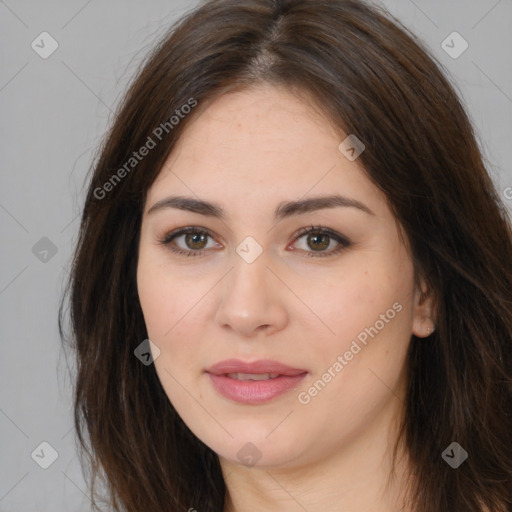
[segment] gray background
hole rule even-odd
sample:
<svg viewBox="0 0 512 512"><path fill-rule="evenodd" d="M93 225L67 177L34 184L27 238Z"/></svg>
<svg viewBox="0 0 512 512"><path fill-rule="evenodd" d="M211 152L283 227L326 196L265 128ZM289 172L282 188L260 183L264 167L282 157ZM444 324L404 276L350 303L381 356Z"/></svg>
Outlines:
<svg viewBox="0 0 512 512"><path fill-rule="evenodd" d="M89 511L89 500L76 453L72 427L70 381L57 330L58 304L79 225L78 220L85 192L83 186L94 152L111 120L114 108L139 62L172 21L196 4L192 1L78 0L0 0L0 142L2 158L0 200L0 222L3 241L0 274L1 355L0 370L0 512ZM419 0L385 0L381 2L429 45L451 75L473 121L493 179L512 212L512 193L504 193L512 184L512 0L435 1ZM450 57L440 44L455 30L469 43L468 49L457 58ZM58 42L58 49L45 60L31 48L32 40L42 46L39 36L45 30ZM50 449L38 446L45 440L58 452L58 458L45 470L36 463L51 462Z"/></svg>

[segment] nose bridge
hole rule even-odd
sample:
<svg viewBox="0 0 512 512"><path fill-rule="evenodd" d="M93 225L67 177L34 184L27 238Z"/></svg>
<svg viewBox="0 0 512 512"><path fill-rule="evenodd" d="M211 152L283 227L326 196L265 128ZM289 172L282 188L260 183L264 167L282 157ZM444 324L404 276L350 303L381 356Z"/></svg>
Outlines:
<svg viewBox="0 0 512 512"><path fill-rule="evenodd" d="M270 299L267 288L270 271L267 267L269 263L268 252L264 252L261 246L256 247L255 242L245 240L237 246L236 253L233 258L233 263L232 270L228 278L228 299L234 299L235 303L247 308L249 306L254 309L269 301Z"/></svg>
<svg viewBox="0 0 512 512"><path fill-rule="evenodd" d="M268 254L252 237L249 237L239 244L233 257L233 264L231 270L226 277L223 293L217 309L216 321L223 327L229 326L234 330L249 336L262 326L269 328L278 329L282 327L286 320L286 313L277 288L279 282L268 268L269 262Z"/></svg>

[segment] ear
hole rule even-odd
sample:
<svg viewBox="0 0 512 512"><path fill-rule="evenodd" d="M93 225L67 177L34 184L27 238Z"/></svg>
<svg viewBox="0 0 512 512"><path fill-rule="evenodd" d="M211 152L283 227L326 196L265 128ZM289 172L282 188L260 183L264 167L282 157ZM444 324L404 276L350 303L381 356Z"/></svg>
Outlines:
<svg viewBox="0 0 512 512"><path fill-rule="evenodd" d="M429 336L435 331L434 304L434 300L432 292L428 287L424 279L420 277L414 291L414 299L413 320L412 333L419 338L424 338Z"/></svg>

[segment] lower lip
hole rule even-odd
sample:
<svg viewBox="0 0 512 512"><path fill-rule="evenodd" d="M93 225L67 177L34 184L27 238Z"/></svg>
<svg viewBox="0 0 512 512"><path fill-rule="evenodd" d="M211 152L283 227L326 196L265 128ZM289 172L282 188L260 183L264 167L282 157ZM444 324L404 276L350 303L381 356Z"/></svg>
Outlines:
<svg viewBox="0 0 512 512"><path fill-rule="evenodd" d="M208 374L214 386L219 393L225 397L234 401L245 404L258 404L267 402L291 390L295 387L303 380L307 373L304 373L296 376L280 376L273 379L262 380L258 381L254 380L239 380L223 375L218 375Z"/></svg>

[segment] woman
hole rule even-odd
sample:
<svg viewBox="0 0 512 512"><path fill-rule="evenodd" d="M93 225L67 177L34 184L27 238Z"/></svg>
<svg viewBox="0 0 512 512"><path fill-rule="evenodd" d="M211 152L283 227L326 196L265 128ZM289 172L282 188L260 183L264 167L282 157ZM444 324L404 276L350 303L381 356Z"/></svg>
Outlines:
<svg viewBox="0 0 512 512"><path fill-rule="evenodd" d="M475 135L455 91L421 43L386 12L354 0L211 0L184 17L156 48L124 97L91 177L69 286L73 344L77 358L75 418L78 437L92 467L91 492L95 492L95 477L103 476L113 510L228 512L270 510L416 511L507 511L512 507L512 240L510 224L484 166Z"/></svg>

